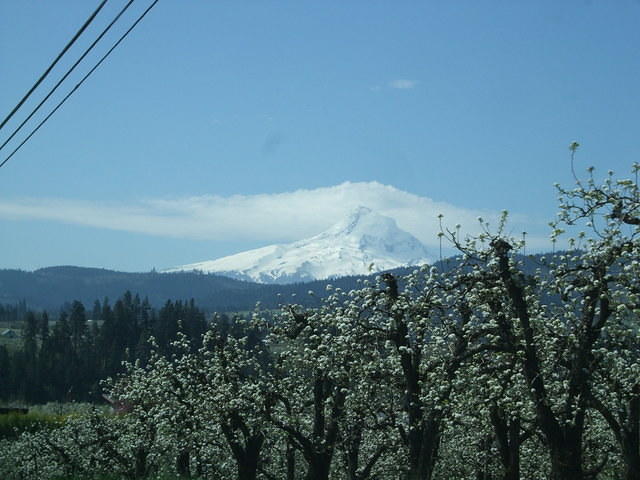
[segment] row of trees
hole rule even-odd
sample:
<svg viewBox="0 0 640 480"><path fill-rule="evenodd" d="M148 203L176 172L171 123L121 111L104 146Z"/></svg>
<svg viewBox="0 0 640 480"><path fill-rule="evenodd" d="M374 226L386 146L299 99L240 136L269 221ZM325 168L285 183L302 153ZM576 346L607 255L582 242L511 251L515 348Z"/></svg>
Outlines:
<svg viewBox="0 0 640 480"><path fill-rule="evenodd" d="M37 313L30 311L25 314L23 321L23 348L11 353L4 347L0 345L0 400L16 400L32 404L53 401L95 401L100 398L101 390L99 381L122 371L122 361L138 359L145 363L150 354L148 339L154 335L162 353L168 352L170 343L176 339L179 331L194 340L195 348L206 329L204 313L197 308L193 302L169 301L158 311L152 309L147 301L127 291L112 307L106 298L103 303L95 302L92 312L88 313L81 301L75 301L61 311L56 322L50 322L47 312Z"/></svg>
<svg viewBox="0 0 640 480"><path fill-rule="evenodd" d="M23 300L14 304L6 304L0 303L0 322L7 324L9 326L16 324L23 318L27 311L26 301Z"/></svg>
<svg viewBox="0 0 640 480"><path fill-rule="evenodd" d="M304 310L295 304L283 310L276 322L268 321L257 311L249 327L261 333L250 343L247 336L224 334L215 326L205 334L200 348L180 333L169 357L158 346L146 365L128 363L126 373L105 384L122 415L111 416L94 414L69 421L57 431L28 434L0 449L14 463L3 472L6 478L44 478L48 476L115 472L127 478L143 478L165 472L185 477L308 480L347 479L494 479L547 478L565 480L640 478L640 289L640 193L636 180L615 180L611 173L600 186L591 178L572 189L561 189L560 219L553 226L554 237L571 228L583 248L550 256L533 275L526 275L513 251L522 245L503 235L507 215L496 232L480 219L485 232L474 238L461 238L458 230L441 232L460 250L460 266L444 271L429 266L401 279L385 273L374 284L349 292L334 290L320 308Z"/></svg>

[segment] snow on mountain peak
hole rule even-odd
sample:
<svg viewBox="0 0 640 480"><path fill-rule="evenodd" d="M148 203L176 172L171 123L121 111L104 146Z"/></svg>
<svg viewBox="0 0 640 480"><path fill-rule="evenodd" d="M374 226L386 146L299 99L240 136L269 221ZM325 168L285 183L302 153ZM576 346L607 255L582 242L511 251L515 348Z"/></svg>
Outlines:
<svg viewBox="0 0 640 480"><path fill-rule="evenodd" d="M394 219L379 214L364 206L359 206L343 219L325 231L313 237L288 244L272 245L213 260L183 266L167 270L167 272L197 270L262 283L289 283L364 274L405 266L421 265L428 262L428 254L425 247L415 237L399 228Z"/></svg>
<svg viewBox="0 0 640 480"><path fill-rule="evenodd" d="M393 238L399 232L407 233L399 229L395 220L389 217L381 215L364 206L360 206L355 209L344 219L323 233L329 234L349 236L364 236L384 238Z"/></svg>

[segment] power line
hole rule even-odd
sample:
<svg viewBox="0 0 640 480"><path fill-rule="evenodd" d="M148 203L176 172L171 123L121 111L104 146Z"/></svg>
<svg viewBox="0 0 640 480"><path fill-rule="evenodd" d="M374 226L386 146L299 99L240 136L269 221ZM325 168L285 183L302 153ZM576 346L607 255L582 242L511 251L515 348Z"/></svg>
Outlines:
<svg viewBox="0 0 640 480"><path fill-rule="evenodd" d="M4 126L46 77L61 58L75 42L89 25L106 3L108 0L103 0L97 8L85 22L54 60L36 82L0 124L0 131Z"/></svg>
<svg viewBox="0 0 640 480"><path fill-rule="evenodd" d="M102 63L129 34L147 14L158 2L160 0L154 0L152 4L141 14L133 24L114 44L106 53L94 66L80 81L56 106L7 157L0 164L0 168L4 166L13 156L49 119L66 101Z"/></svg>
<svg viewBox="0 0 640 480"><path fill-rule="evenodd" d="M14 137L53 94L58 88L75 69L78 65L89 53L118 20L134 1L135 0L129 0L129 2L125 5L111 22L83 53L77 61L72 65L58 82L54 86L44 98L30 113L0 146L1 151Z"/></svg>

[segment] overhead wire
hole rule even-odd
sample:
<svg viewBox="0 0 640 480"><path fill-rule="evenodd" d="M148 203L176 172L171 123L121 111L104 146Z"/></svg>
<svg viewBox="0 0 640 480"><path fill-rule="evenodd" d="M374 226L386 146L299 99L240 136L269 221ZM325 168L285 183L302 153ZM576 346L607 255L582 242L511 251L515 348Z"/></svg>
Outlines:
<svg viewBox="0 0 640 480"><path fill-rule="evenodd" d="M71 39L39 78L18 103L4 119L0 124L0 131L41 83L46 78L53 68L75 42L92 22L97 15L107 2L107 0L103 0Z"/></svg>
<svg viewBox="0 0 640 480"><path fill-rule="evenodd" d="M147 7L144 11L131 26L113 45L94 66L56 106L31 132L0 164L0 168L4 166L23 145L37 132L66 101L91 75L115 49L129 34L158 2L160 0L154 0L152 4Z"/></svg>
<svg viewBox="0 0 640 480"><path fill-rule="evenodd" d="M70 68L66 72L52 88L49 92L20 124L0 146L0 150L2 150L38 111L75 69L90 52L119 19L135 0L129 0L127 4L122 8L116 16L89 46Z"/></svg>

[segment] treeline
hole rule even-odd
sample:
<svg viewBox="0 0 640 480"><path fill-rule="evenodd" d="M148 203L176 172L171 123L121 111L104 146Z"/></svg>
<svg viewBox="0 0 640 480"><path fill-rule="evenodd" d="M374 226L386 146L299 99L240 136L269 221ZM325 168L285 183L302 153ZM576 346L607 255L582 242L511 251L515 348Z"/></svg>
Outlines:
<svg viewBox="0 0 640 480"><path fill-rule="evenodd" d="M0 300L4 303L17 303L25 300L30 309L56 311L65 303L75 299L89 306L97 298L115 298L125 291L137 292L156 308L162 307L167 298L193 298L201 309L210 312L235 312L253 309L258 302L266 308L277 308L279 304L289 302L294 297L296 302L311 306L318 306L317 299L306 296L310 289L320 296L324 294L326 285L330 283L346 290L357 288L360 277L344 277L337 279L282 285L259 284L231 279L217 275L192 272L166 273L128 273L99 269L66 266L45 268L31 272L0 269Z"/></svg>
<svg viewBox="0 0 640 480"><path fill-rule="evenodd" d="M161 352L169 353L170 343L177 339L179 332L193 340L195 349L207 326L204 312L197 307L194 301L168 301L158 310L151 307L148 300L127 292L112 305L107 298L101 302L96 300L91 310L87 310L82 302L76 300L61 310L56 321L51 321L47 312L26 312L22 318L22 348L12 351L0 344L0 401L14 400L34 404L56 401L96 401L100 396L99 381L121 372L123 360L140 360L143 364L149 359L150 337L154 337ZM9 311L13 322L17 321L17 308Z"/></svg>
<svg viewBox="0 0 640 480"><path fill-rule="evenodd" d="M137 292L149 301L152 307L160 308L167 298L193 298L201 308L211 312L233 312L251 309L258 301L268 307L276 307L282 296L289 297L293 293L307 292L302 286L264 285L241 281L212 274L205 274L193 272L167 273L130 273L91 268L65 266L44 268L33 272L0 269L0 298L5 303L16 303L25 299L30 308L37 310L57 310L64 303L76 299L89 306L97 298L115 298L125 291Z"/></svg>
<svg viewBox="0 0 640 480"><path fill-rule="evenodd" d="M27 306L26 301L22 300L14 304L4 304L0 303L0 322L9 324L13 324L19 321L23 318L27 311Z"/></svg>

